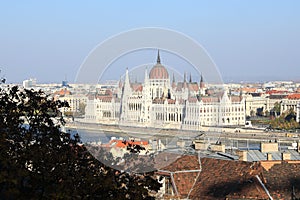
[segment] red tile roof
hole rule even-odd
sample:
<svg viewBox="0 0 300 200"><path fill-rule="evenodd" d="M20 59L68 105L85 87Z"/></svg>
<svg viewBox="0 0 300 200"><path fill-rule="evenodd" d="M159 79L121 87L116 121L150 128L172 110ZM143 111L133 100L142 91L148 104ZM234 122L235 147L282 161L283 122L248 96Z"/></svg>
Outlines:
<svg viewBox="0 0 300 200"><path fill-rule="evenodd" d="M62 89L59 91L54 92L54 95L64 96L65 95L69 95L72 93L68 90L66 89Z"/></svg>
<svg viewBox="0 0 300 200"><path fill-rule="evenodd" d="M170 104L175 104L176 102L176 100L172 99L167 99L169 105Z"/></svg>
<svg viewBox="0 0 300 200"><path fill-rule="evenodd" d="M256 163L244 162L240 161L222 160L207 158L201 158L202 171L199 177L194 189L191 194L192 199L223 199L227 196L234 196L240 198L246 195L241 191L248 191L247 198L255 198L264 199L268 197L263 191L262 187L254 180L256 180L255 175L258 175L260 171L259 165ZM250 185L252 189L251 192L247 189L250 189Z"/></svg>
<svg viewBox="0 0 300 200"><path fill-rule="evenodd" d="M189 90L194 91L198 91L199 89L199 87L197 83L189 83L188 86Z"/></svg>
<svg viewBox="0 0 300 200"><path fill-rule="evenodd" d="M143 88L142 84L138 83L132 83L131 86L134 91L140 91L140 93L143 89Z"/></svg>
<svg viewBox="0 0 300 200"><path fill-rule="evenodd" d="M231 97L231 102L241 102L242 98L241 96L231 96L230 99Z"/></svg>
<svg viewBox="0 0 300 200"><path fill-rule="evenodd" d="M265 184L269 191L273 199L292 199L291 195L292 193L293 187L297 198L300 198L300 162L298 161L281 161L279 162L274 162L272 166L269 170L264 169L263 172L263 176L265 180ZM269 161L264 161L261 163L266 163Z"/></svg>
<svg viewBox="0 0 300 200"><path fill-rule="evenodd" d="M229 199L270 199L262 185L263 183L273 199L292 199L292 190L298 199L300 196L300 161L280 161L272 162L268 161L256 162L248 162L216 159L210 158L201 158L201 168L200 167L197 156L190 156L184 155L162 169L158 174L166 176L170 176L173 174L175 184L180 198L186 198L190 192L189 198L194 199L215 200L228 198ZM183 170L194 170L201 169L200 175L197 171L188 172ZM258 180L262 180L262 184L261 184ZM181 174L177 172L181 170ZM194 184L194 180L196 180L195 186Z"/></svg>
<svg viewBox="0 0 300 200"><path fill-rule="evenodd" d="M242 91L248 93L255 93L257 90L257 88L242 88Z"/></svg>
<svg viewBox="0 0 300 200"><path fill-rule="evenodd" d="M103 102L111 102L113 97L111 96L97 96L97 99L101 100Z"/></svg>
<svg viewBox="0 0 300 200"><path fill-rule="evenodd" d="M110 96L112 96L113 92L109 89L108 88L105 92L105 95Z"/></svg>
<svg viewBox="0 0 300 200"><path fill-rule="evenodd" d="M286 97L289 99L300 99L300 93L294 93L296 94L291 94Z"/></svg>
<svg viewBox="0 0 300 200"><path fill-rule="evenodd" d="M285 90L270 90L265 92L267 93L265 94L284 94L288 92Z"/></svg>
<svg viewBox="0 0 300 200"><path fill-rule="evenodd" d="M223 199L228 195L240 198L248 191L247 196L250 197L263 199L267 197L259 183L255 179L255 175L259 174L259 168L257 163L223 160L208 158L201 158L201 166L199 163L198 157L185 155L179 158L173 163L168 166L163 168L159 173L168 171L173 173L175 184L179 194L180 198L186 198L190 192L189 198L194 199ZM246 189L251 187L251 193L250 191ZM201 170L200 174L196 170ZM186 170L195 170L193 171L184 171ZM245 191L242 194L241 191Z"/></svg>
<svg viewBox="0 0 300 200"><path fill-rule="evenodd" d="M124 148L128 146L129 145L136 145L143 146L148 145L148 141L137 141L125 140L127 141L121 140L117 140L118 139L114 140L111 140L108 144L104 144L103 147L113 147Z"/></svg>
<svg viewBox="0 0 300 200"><path fill-rule="evenodd" d="M217 97L201 97L201 100L205 103L218 102L221 100Z"/></svg>
<svg viewBox="0 0 300 200"><path fill-rule="evenodd" d="M199 100L195 97L189 97L188 100L190 103L195 103Z"/></svg>

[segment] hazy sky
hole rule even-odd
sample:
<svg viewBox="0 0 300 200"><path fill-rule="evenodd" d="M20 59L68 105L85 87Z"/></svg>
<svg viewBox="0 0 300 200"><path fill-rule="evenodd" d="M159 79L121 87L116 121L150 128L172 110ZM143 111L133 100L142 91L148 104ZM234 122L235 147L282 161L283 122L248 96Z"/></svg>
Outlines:
<svg viewBox="0 0 300 200"><path fill-rule="evenodd" d="M145 27L158 27L172 29L183 33L193 38L205 48L217 65L225 81L236 80L260 80L285 79L300 80L300 1L283 0L279 1L271 0L267 1L255 0L244 1L238 0L214 1L184 0L178 1L174 0L124 1L70 1L2 1L0 3L0 64L1 74L7 77L8 82L20 82L31 77L37 78L38 82L59 82L66 77L70 82L74 80L80 65L91 50L102 41L111 36L130 29Z"/></svg>

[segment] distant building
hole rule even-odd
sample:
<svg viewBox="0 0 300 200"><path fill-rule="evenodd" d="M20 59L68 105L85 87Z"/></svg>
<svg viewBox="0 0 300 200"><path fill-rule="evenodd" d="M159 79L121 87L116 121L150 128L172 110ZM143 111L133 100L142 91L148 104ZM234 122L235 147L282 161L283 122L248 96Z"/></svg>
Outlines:
<svg viewBox="0 0 300 200"><path fill-rule="evenodd" d="M65 88L55 92L53 95L55 100L65 101L68 102L69 106L70 107L64 107L63 110L65 112L78 112L82 111L81 109L85 110L81 107L83 107L85 106L87 102L87 98L85 95L79 94L73 94L68 90Z"/></svg>
<svg viewBox="0 0 300 200"><path fill-rule="evenodd" d="M126 71L124 83L120 80L117 91L106 90L105 94L98 94L94 96L90 96L87 102L86 111L86 121L101 123L120 124L122 125L177 129L196 130L200 130L202 126L242 125L245 125L245 102L243 96L231 96L227 93L207 95L203 77L201 76L199 83L192 81L191 76L188 81L185 73L183 82L176 82L174 77L170 80L169 72L161 63L159 52L158 51L157 62L151 69L149 75L146 68L143 83L134 83L130 81L128 69Z"/></svg>
<svg viewBox="0 0 300 200"><path fill-rule="evenodd" d="M23 87L26 88L31 88L36 86L36 79L29 78L31 79L25 80L23 82Z"/></svg>
<svg viewBox="0 0 300 200"><path fill-rule="evenodd" d="M282 99L281 104L281 113L291 110L291 109L295 112L297 112L297 105L299 104L300 100L300 94L298 93L294 93L296 94L291 94L286 97L287 98Z"/></svg>
<svg viewBox="0 0 300 200"><path fill-rule="evenodd" d="M244 96L245 100L246 114L246 116L253 116L258 114L259 110L264 111L269 110L268 105L268 99L263 96L260 95L248 94Z"/></svg>

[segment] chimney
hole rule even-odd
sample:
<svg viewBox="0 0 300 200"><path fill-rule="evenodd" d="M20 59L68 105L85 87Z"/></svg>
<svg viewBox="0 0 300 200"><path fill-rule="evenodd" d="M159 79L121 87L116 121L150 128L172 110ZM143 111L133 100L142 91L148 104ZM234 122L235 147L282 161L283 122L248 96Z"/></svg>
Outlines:
<svg viewBox="0 0 300 200"><path fill-rule="evenodd" d="M262 153L273 152L278 152L278 143L276 142L271 142L271 140L268 144L268 142L262 142L261 145L261 151Z"/></svg>
<svg viewBox="0 0 300 200"><path fill-rule="evenodd" d="M282 160L290 160L291 158L291 156L289 152L282 152Z"/></svg>
<svg viewBox="0 0 300 200"><path fill-rule="evenodd" d="M272 158L272 154L271 153L267 153L267 159L268 161L273 160Z"/></svg>
<svg viewBox="0 0 300 200"><path fill-rule="evenodd" d="M239 161L247 161L247 151L237 151L237 155L239 156Z"/></svg>

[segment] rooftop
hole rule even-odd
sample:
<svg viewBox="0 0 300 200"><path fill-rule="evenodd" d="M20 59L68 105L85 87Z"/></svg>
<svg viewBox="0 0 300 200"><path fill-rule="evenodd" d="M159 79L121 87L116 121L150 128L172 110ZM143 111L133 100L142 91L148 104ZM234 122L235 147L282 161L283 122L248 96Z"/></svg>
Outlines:
<svg viewBox="0 0 300 200"><path fill-rule="evenodd" d="M273 199L291 199L293 195L300 197L300 161L271 161L251 162L205 158L200 158L201 164L200 166L198 156L184 155L178 158L172 163L157 173L164 176L173 175L174 187L176 187L180 198L203 199L223 199L227 198L232 199L269 199L268 192ZM169 174L165 173L169 170ZM294 195L292 192L294 189Z"/></svg>

